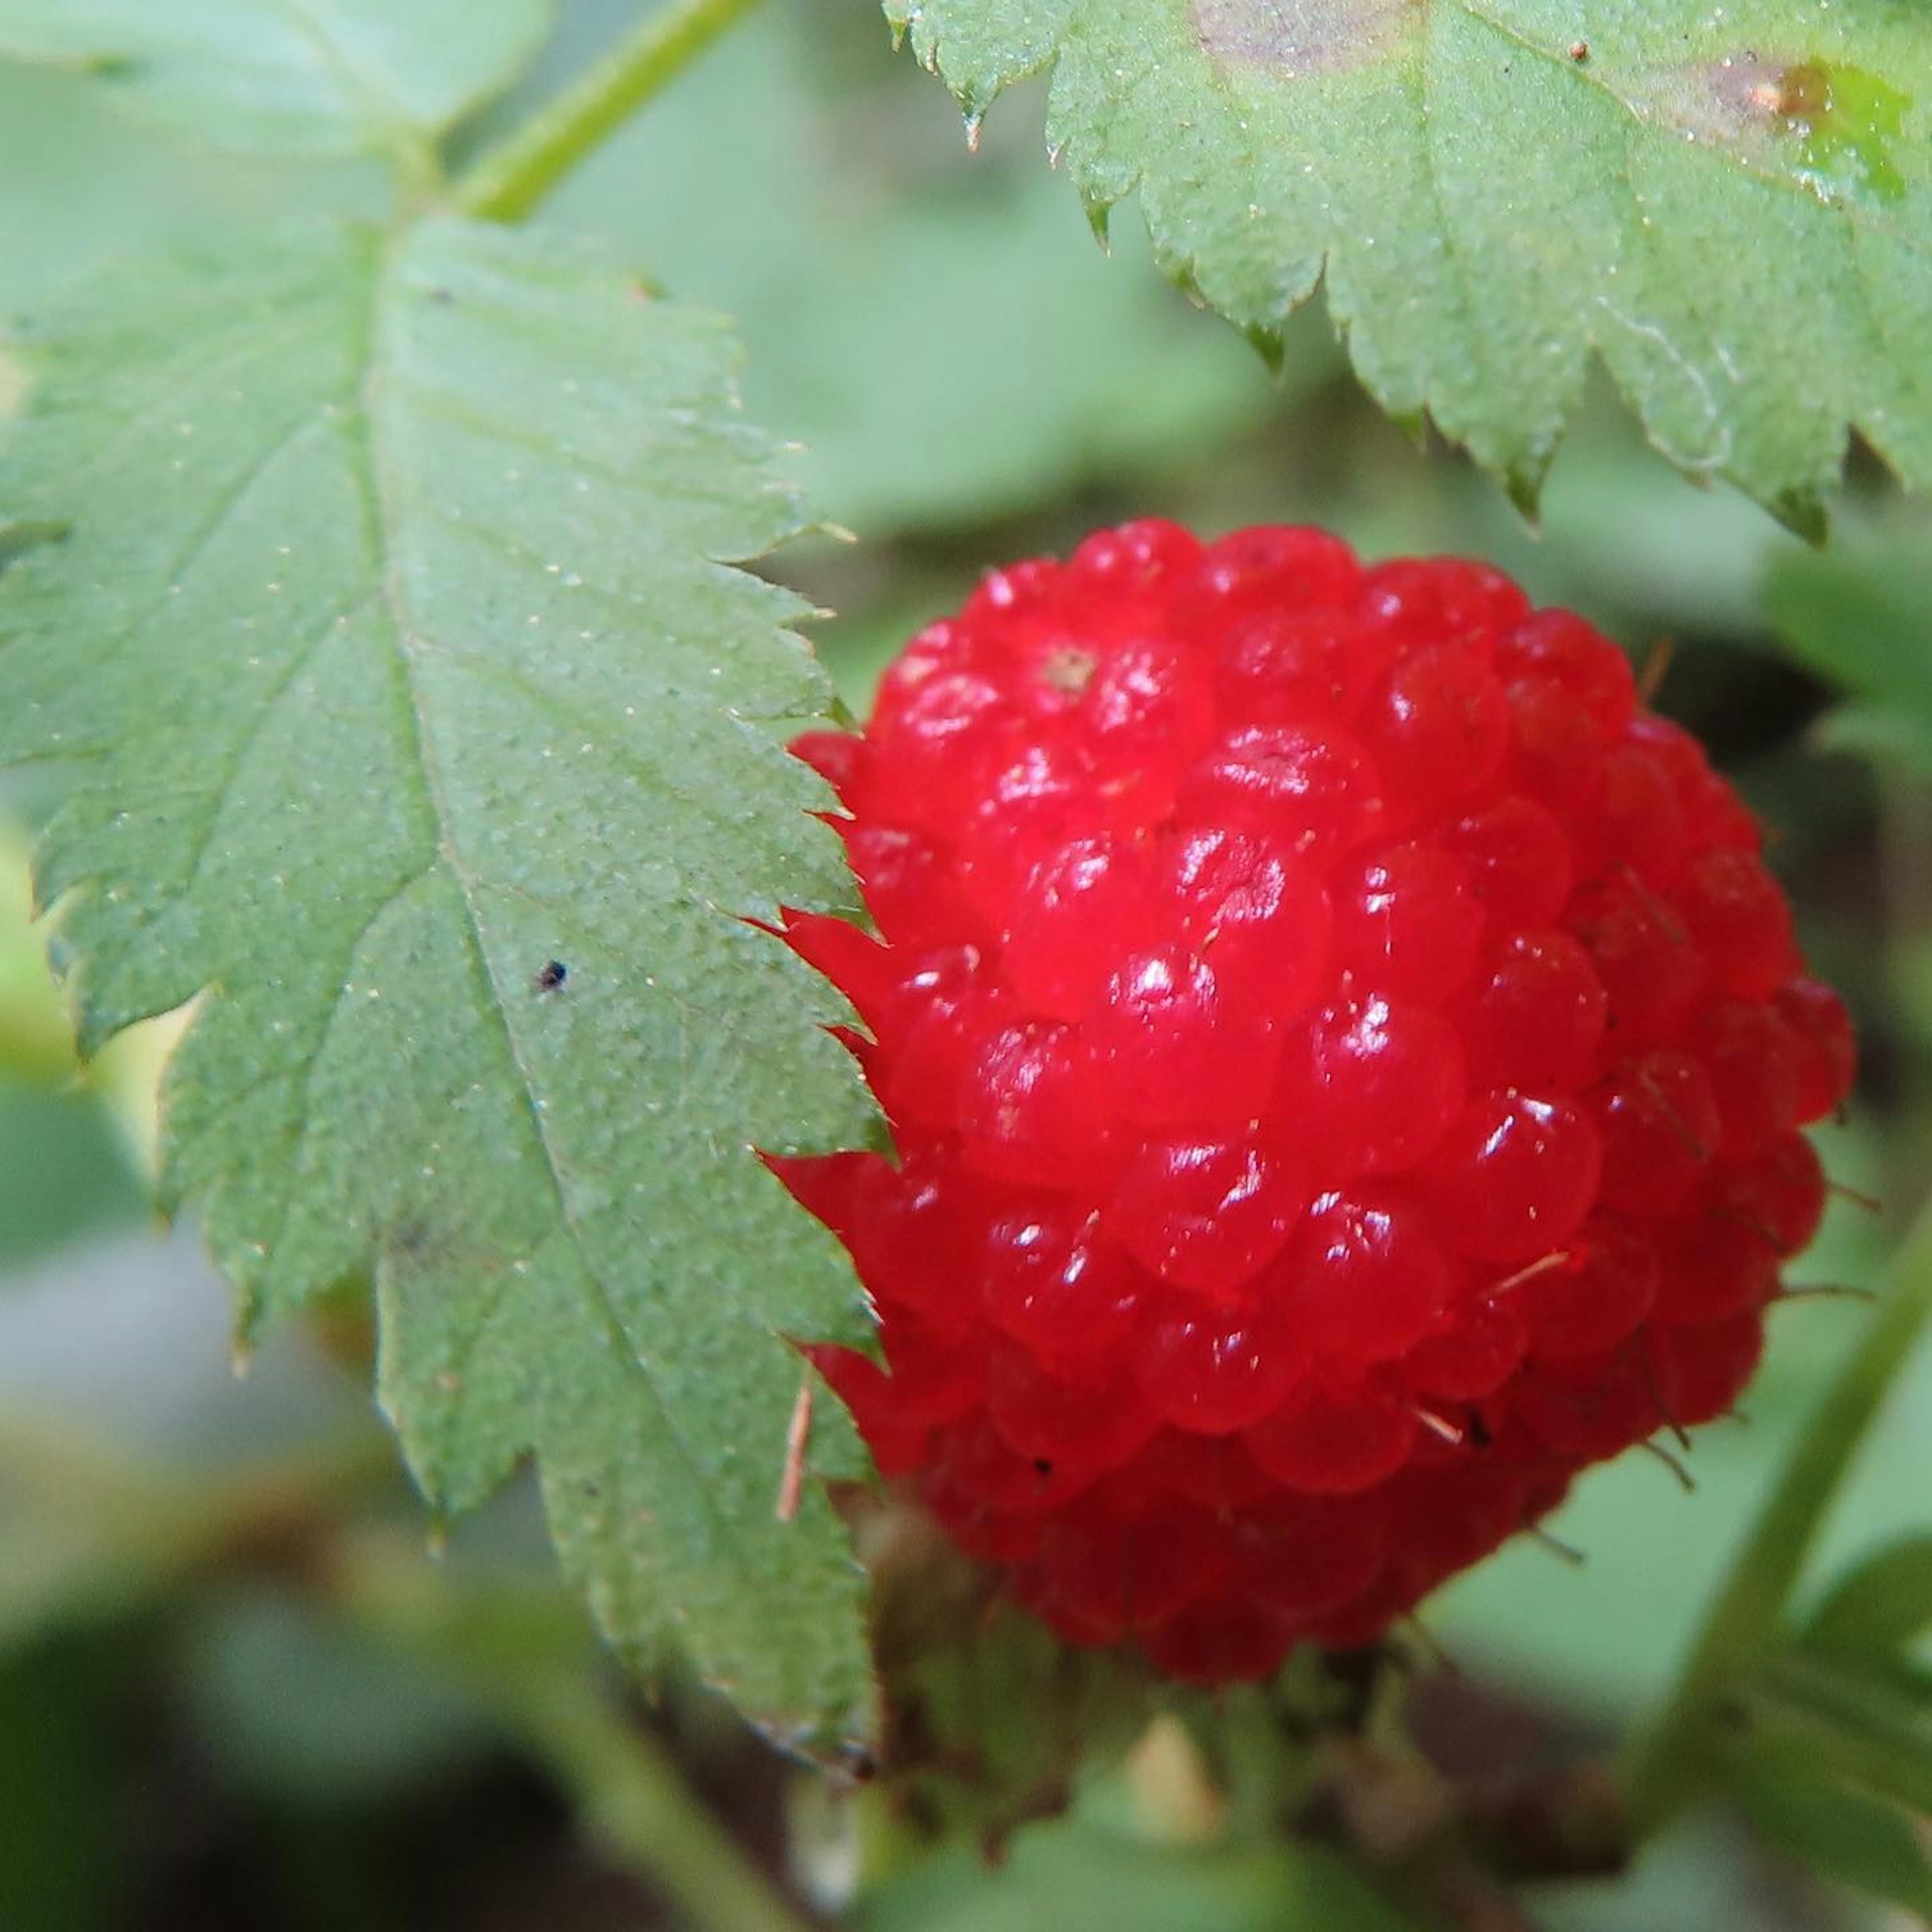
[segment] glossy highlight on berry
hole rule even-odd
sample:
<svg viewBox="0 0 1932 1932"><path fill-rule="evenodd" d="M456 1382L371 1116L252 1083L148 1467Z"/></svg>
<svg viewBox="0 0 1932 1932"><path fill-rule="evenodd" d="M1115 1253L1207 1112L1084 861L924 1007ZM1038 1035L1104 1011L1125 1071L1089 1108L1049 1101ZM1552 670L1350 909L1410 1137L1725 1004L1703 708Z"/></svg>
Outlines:
<svg viewBox="0 0 1932 1932"><path fill-rule="evenodd" d="M1802 1128L1842 1104L1853 1072L1851 1028L1834 994L1808 977L1751 817L1687 733L1643 709L1624 657L1574 613L1538 610L1494 570L1450 559L1363 565L1325 532L1264 526L1208 542L1151 520L1095 533L1065 563L1036 559L992 573L958 614L922 631L886 673L862 734L814 733L796 748L827 779L874 928L788 913L789 943L845 991L864 1028L850 1040L891 1124L896 1158L851 1153L771 1163L849 1249L878 1316L882 1359L814 1350L888 1474L913 1483L956 1540L1072 1643L1138 1645L1165 1671L1204 1682L1268 1675L1298 1643L1364 1644L1440 1582L1549 1512L1587 1464L1729 1412L1754 1367L1782 1268L1815 1232L1826 1186Z"/></svg>

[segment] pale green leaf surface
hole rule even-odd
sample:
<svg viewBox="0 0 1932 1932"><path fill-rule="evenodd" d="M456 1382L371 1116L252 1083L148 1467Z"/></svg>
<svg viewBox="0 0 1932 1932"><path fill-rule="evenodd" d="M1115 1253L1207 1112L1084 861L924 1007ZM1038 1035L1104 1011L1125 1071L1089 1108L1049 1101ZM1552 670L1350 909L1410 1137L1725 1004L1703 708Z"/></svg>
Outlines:
<svg viewBox="0 0 1932 1932"><path fill-rule="evenodd" d="M1792 1652L1772 1658L1738 1685L1733 1702L1734 1723L1716 1738L1720 1754L1754 1756L1762 1763L1795 1766L1812 1774L1838 1780L1923 1816L1932 1816L1932 1676L1906 1666L1873 1669L1846 1659Z"/></svg>
<svg viewBox="0 0 1932 1932"><path fill-rule="evenodd" d="M759 418L806 446L795 460L815 503L866 537L1030 509L1082 484L1145 489L1147 472L1211 460L1232 434L1279 411L1285 393L1243 346L1147 273L1146 245L1129 236L1110 261L1094 247L1064 188L1034 165L1031 140L968 155L945 97L893 58L874 19L774 8L751 18L562 188L544 219L621 237L673 290L698 291L730 313L748 350L746 395ZM1287 371L1291 394L1329 376L1337 358L1319 326L1299 337ZM640 194L639 182L676 180L676 194ZM729 155L729 166L692 168L699 154Z"/></svg>
<svg viewBox="0 0 1932 1932"><path fill-rule="evenodd" d="M1016 1835L1001 1863L991 1868L963 1845L921 1862L871 1892L854 1922L864 1932L1064 1932L1066 1928L1106 1927L1112 1932L1252 1932L1264 1926L1286 1932L1418 1932L1415 1922L1395 1910L1333 1849L1300 1838L1180 1850L1096 1828L1078 1819L1033 1826Z"/></svg>
<svg viewBox="0 0 1932 1932"><path fill-rule="evenodd" d="M1427 412L1525 501L1532 499L1598 350L1661 451L1693 475L1727 476L1801 527L1816 528L1852 424L1914 485L1932 484L1932 384L1923 350L1932 315L1932 44L1918 0L1750 0L1692 14L1665 0L888 0L887 11L976 117L1013 80L1052 68L1048 139L1096 214L1136 190L1162 264L1243 328L1265 340L1325 275L1330 308L1368 388L1399 417Z"/></svg>
<svg viewBox="0 0 1932 1932"><path fill-rule="evenodd" d="M1922 1919L1932 1916L1932 1860L1921 1839L1920 1822L1910 1810L1839 1784L1796 1761L1758 1764L1748 1752L1738 1752L1729 1761L1730 1788L1741 1800L1761 1836L1786 1856L1874 1898L1891 1901Z"/></svg>
<svg viewBox="0 0 1932 1932"><path fill-rule="evenodd" d="M1838 548L1822 554L1790 554L1776 560L1764 580L1766 615L1796 656L1860 701L1839 728L1841 742L1919 770L1932 765L1932 537L1922 530L1913 540Z"/></svg>
<svg viewBox="0 0 1932 1932"><path fill-rule="evenodd" d="M190 130L222 145L273 154L330 154L384 148L434 135L506 85L533 55L550 25L550 0L0 0L0 56L85 67L131 111Z"/></svg>
<svg viewBox="0 0 1932 1932"><path fill-rule="evenodd" d="M1920 1534L1890 1543L1838 1580L1806 1624L1802 1641L1809 1648L1855 1658L1881 1658L1892 1651L1902 1651L1932 1625L1932 1534Z"/></svg>
<svg viewBox="0 0 1932 1932"><path fill-rule="evenodd" d="M206 990L164 1094L170 1191L191 1202L251 1312L276 1311L374 1266L382 1315L382 1397L432 1498L458 1509L534 1453L561 1554L612 1637L648 1663L674 1638L752 1714L800 1735L860 1715L868 1696L858 1574L829 1506L811 1486L797 1522L773 1516L800 1363L777 1336L862 1334L858 1290L827 1238L794 1209L751 1150L851 1144L868 1120L850 1063L820 1026L841 1016L834 995L743 916L850 896L818 782L781 742L829 701L824 680L787 625L800 602L735 568L799 527L798 508L731 409L730 342L713 319L653 302L582 245L434 223L395 245L352 228L246 238L100 282L36 350L34 406L14 437L8 491L71 524L69 538L17 561L0 587L0 761L56 759L79 776L44 840L39 879L78 982L84 1045ZM850 1451L823 1402L814 1467ZM556 992L535 977L552 958L569 969Z"/></svg>

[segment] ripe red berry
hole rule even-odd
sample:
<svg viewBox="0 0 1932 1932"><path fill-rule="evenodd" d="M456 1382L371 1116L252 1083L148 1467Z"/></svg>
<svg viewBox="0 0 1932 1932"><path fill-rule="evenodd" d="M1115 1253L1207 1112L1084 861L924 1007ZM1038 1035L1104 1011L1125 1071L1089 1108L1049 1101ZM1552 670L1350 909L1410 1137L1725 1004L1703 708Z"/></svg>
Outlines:
<svg viewBox="0 0 1932 1932"><path fill-rule="evenodd" d="M886 674L863 734L812 734L797 748L831 783L877 938L830 918L788 914L790 943L845 989L866 1031L850 1039L891 1123L898 1160L850 1154L772 1163L848 1247L879 1315L884 1366L838 1349L818 1354L889 1474L910 1476L957 1540L1072 1642L1139 1644L1162 1669L1202 1680L1264 1675L1299 1641L1363 1643L1439 1582L1555 1507L1578 1470L1655 1432L1727 1412L1754 1366L1782 1265L1815 1232L1824 1182L1800 1128L1842 1102L1852 1072L1845 1010L1804 968L1752 820L1686 733L1642 710L1624 657L1576 615L1531 610L1515 586L1480 565L1413 560L1364 570L1335 538L1306 529L1251 529L1205 546L1175 526L1145 521L1091 536L1065 565L1037 560L992 574L958 614L922 632Z"/></svg>

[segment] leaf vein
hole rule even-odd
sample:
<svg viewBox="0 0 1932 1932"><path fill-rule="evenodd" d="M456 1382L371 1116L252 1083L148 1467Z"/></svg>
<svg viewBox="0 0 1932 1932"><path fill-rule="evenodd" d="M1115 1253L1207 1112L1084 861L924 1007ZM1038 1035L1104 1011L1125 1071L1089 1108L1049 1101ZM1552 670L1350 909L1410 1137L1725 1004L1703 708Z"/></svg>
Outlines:
<svg viewBox="0 0 1932 1932"><path fill-rule="evenodd" d="M456 884L467 931L467 942L484 995L522 1091L536 1148L541 1154L558 1216L580 1260L575 1277L588 1288L592 1307L620 1363L645 1389L692 1479L694 1492L718 1534L721 1545L748 1586L753 1581L724 1510L712 1492L710 1477L646 1360L632 1346L616 1300L579 1223L562 1162L551 1138L535 1077L512 1018L484 935L477 902L477 880L468 868L455 834L440 760L417 682L412 654L419 640L386 530L400 492L390 472L376 424L382 380L380 294L385 278L379 277L367 320L371 338L358 425L373 490L366 506L373 542L382 561L382 596L393 625L398 664L412 718L415 757L441 832L441 851Z"/></svg>

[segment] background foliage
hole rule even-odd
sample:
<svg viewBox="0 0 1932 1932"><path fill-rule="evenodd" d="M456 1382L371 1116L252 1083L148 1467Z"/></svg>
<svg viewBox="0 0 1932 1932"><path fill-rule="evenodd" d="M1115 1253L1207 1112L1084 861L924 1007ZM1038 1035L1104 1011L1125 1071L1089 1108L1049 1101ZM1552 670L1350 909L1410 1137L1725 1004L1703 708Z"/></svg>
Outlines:
<svg viewBox="0 0 1932 1932"><path fill-rule="evenodd" d="M423 1561L420 1509L368 1409L371 1335L352 1298L263 1339L249 1377L230 1383L224 1294L190 1229L162 1244L142 1220L164 1036L136 1028L78 1073L25 888L25 842L54 803L30 765L6 793L0 904L0 1924L777 1924L769 1892L719 1880L712 1817L808 1898L878 1928L1041 1926L1086 1917L1172 1932L1265 1922L1372 1924L1358 1880L1326 1856L1191 1805L1198 1792L1159 1749L1094 1780L1068 1822L1023 1832L990 1877L960 1848L915 1856L916 1832L884 1807L828 1804L678 1677L646 1728L624 1721L579 1616L552 1584L536 1499L520 1485L449 1534L440 1565ZM1152 272L1173 214L1157 168L1142 185L1160 236L1124 208L1091 246L1077 200L1040 160L1040 90L1018 88L968 154L942 90L901 58L864 8L802 3L750 20L564 185L545 223L729 314L745 349L746 418L806 445L778 465L859 542L808 536L766 566L836 614L813 634L856 707L884 656L992 560L1065 545L1096 522L1144 512L1222 526L1305 517L1372 553L1456 548L1492 556L1539 597L1591 611L1640 656L1674 644L1664 707L1690 721L1778 832L1776 855L1820 969L1848 989L1868 1044L1860 1104L1827 1138L1834 1174L1882 1204L1839 1201L1806 1268L1819 1285L1874 1286L1924 1188L1932 1045L1932 526L1857 450L1828 550L1814 552L1728 488L1699 488L1645 443L1579 338L1525 422L1456 400L1456 331L1496 319L1439 283L1408 335L1378 336L1375 287L1344 278L1348 354L1400 412L1427 402L1521 497L1574 416L1541 500L1538 534L1466 458L1395 429L1364 396L1318 308L1288 318L1256 295L1246 256L1192 268L1201 291L1270 337L1273 374ZM385 216L430 135L506 80L543 26L531 7L382 43L376 68L410 84L371 94L368 60L391 10L346 3L311 10L333 52L262 30L242 0L154 10L0 0L0 47L56 67L0 64L0 306L44 334L76 273L170 242L206 245L298 206L324 218ZM1731 1766L1727 1805L1689 1814L1618 1889L1546 1888L1535 1912L1556 1928L1862 1923L1874 1894L1924 1912L1924 1732L1876 1721L1922 1696L1932 1359L1922 1347L1900 1374L1815 1564L1803 1643L1753 1682L1782 1759ZM1430 1628L1461 1666L1418 1688L1424 1741L1467 1772L1554 1762L1628 1735L1667 1691L1740 1527L1803 1417L1854 1342L1862 1312L1840 1298L1780 1310L1748 1427L1708 1432L1694 1459L1697 1494L1635 1458L1595 1474L1552 1527L1588 1561L1524 1543L1456 1586ZM1922 110L1804 202L1730 163L1643 150L1702 222L1742 236L1738 272L1802 263L1726 394L1729 476L1814 527L1845 419L1887 408L1918 476L1916 393L1893 395L1840 341L1843 304L1898 323L1932 308L1923 274ZM439 1022L459 1063L498 1004L566 1033L578 1008L530 1000L526 959L627 950L706 884L666 880L614 933L520 930L475 1014ZM1109 107L1088 41L1052 111L1078 184L1106 202L1129 184L1142 132ZM457 137L476 150L628 20L616 0L568 8L533 72ZM1847 196L1909 279L1874 289L1834 268L1803 225ZM1450 153L1469 248L1524 268L1479 144ZM112 725L126 745L202 702L185 650L173 676L118 688ZM724 1634L701 1657L772 1639L787 1670L839 1672L837 1618ZM568 814L520 766L514 798L476 800L476 836L536 838ZM1626 342L1617 382L1664 442L1686 445L1670 373ZM1729 286L1652 258L1647 287L1729 344ZM608 1120L627 1066L559 1039L555 1091ZM1413 185L1353 153L1334 228L1375 231L1379 196L1398 212ZM724 1454L790 1402L788 1364L706 1416ZM179 986L142 984L164 963L128 944L118 1019L171 1004L208 975L202 955ZM786 679L776 627L802 606L748 580L745 646ZM1472 10L1442 8L1451 91L1485 85ZM986 9L1043 52L1100 10ZM111 305L136 335L169 328L167 290L125 286ZM1900 38L1836 50L1912 82L1928 43ZM609 862L635 868L656 834L620 811L598 827ZM1550 32L1524 99L1580 100ZM605 1594L603 1616L647 1648L662 1606ZM509 1435L442 1486L466 1502L521 1444ZM1248 76L1278 146L1320 132ZM1819 169L1816 136L1759 130L1786 173ZM706 556L748 554L794 521L706 536ZM742 1520L766 1523L774 1456L746 1465ZM543 244L542 280L608 273L562 242ZM11 466L0 552L32 562ZM623 352L614 309L572 356ZM534 539L507 596L560 560ZM777 1101L824 1090L824 1069L772 1084ZM128 866L147 879L179 858L166 838ZM1466 110L1473 142L1501 120L1478 93ZM1868 1755L1848 1771L1821 1748L1851 1738ZM194 137L217 124L244 151L217 155ZM932 9L914 36L928 52L947 16Z"/></svg>

